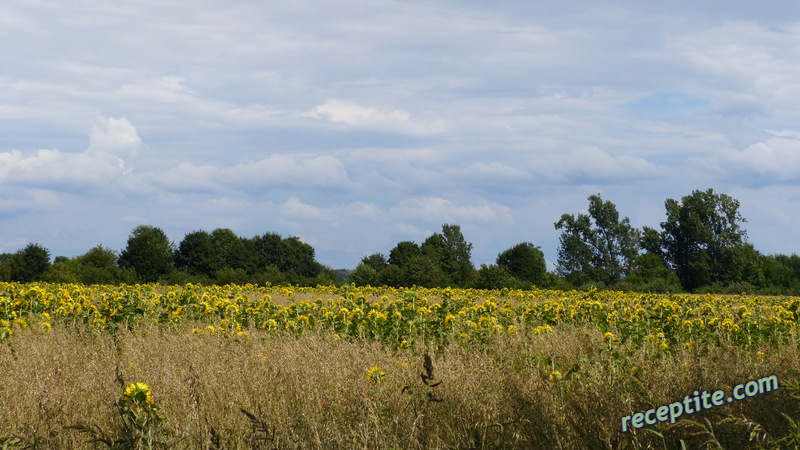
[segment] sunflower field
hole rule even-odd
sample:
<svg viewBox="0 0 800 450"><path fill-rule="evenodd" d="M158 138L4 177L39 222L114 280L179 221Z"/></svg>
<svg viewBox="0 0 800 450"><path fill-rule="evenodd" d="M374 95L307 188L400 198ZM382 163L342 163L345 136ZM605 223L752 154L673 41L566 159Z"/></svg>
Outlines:
<svg viewBox="0 0 800 450"><path fill-rule="evenodd" d="M192 330L195 334L217 334L242 338L251 330L284 331L297 335L316 329L333 330L337 336L373 339L393 348L439 342L481 343L503 333L549 333L554 327L568 325L590 325L604 333L608 342L656 342L665 350L681 345L715 344L725 339L746 347L762 343L780 343L798 334L797 320L800 313L800 297L787 297L648 294L602 291L496 290L357 287L353 286L307 288L278 286L262 287L252 285L198 286L123 285L117 286L36 283L32 284L0 283L0 340L30 328L50 329L55 322L79 324L96 331L114 330L121 326L134 327L143 323L170 326L186 321L204 325Z"/></svg>
<svg viewBox="0 0 800 450"><path fill-rule="evenodd" d="M0 282L0 405L0 446L7 448L364 448L740 448L782 448L800 443L800 297L737 295L653 294L601 291L435 289L340 286L173 285L97 285ZM641 430L622 431L620 418L678 401L695 391L732 390L737 384L774 375L781 381L779 390Z"/></svg>

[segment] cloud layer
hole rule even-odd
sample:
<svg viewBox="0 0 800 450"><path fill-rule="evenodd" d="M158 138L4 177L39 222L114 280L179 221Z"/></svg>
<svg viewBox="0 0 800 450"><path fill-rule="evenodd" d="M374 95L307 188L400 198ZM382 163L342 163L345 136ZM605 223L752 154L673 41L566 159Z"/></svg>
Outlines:
<svg viewBox="0 0 800 450"><path fill-rule="evenodd" d="M505 1L491 4L442 0L329 3L313 0L268 5L246 0L202 0L189 6L143 1L105 5L79 0L65 4L12 0L0 7L0 176L0 252L14 251L28 241L40 242L57 255L76 256L98 243L120 249L132 228L142 221L162 227L176 241L192 230L228 227L245 236L271 231L297 235L316 246L320 261L334 267L353 267L364 254L388 251L398 240L421 240L445 223L460 223L479 263L492 262L499 252L525 240L541 246L548 260L555 261L558 236L552 225L562 214L584 211L588 195L600 192L638 225L656 226L663 218L663 201L711 187L740 199L751 241L763 252L800 252L794 224L800 219L800 113L795 106L800 98L800 6L767 7L737 0L720 9L682 0L663 6L625 0L574 3Z"/></svg>

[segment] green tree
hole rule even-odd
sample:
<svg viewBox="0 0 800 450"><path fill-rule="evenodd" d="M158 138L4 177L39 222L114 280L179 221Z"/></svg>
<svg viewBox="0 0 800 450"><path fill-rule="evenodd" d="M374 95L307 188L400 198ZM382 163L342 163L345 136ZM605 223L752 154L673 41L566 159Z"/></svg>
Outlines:
<svg viewBox="0 0 800 450"><path fill-rule="evenodd" d="M624 281L634 287L637 291L656 292L662 293L669 292L681 292L681 287L680 280L667 266L661 258L655 253L646 253L638 256L635 260L633 265L633 269Z"/></svg>
<svg viewBox="0 0 800 450"><path fill-rule="evenodd" d="M53 264L50 265L40 280L50 283L85 283L79 276L80 270L74 258L72 259L61 256L55 258Z"/></svg>
<svg viewBox="0 0 800 450"><path fill-rule="evenodd" d="M402 285L406 286L435 287L440 287L446 284L446 276L443 272L438 262L432 257L428 255L417 255L409 259L403 266L401 270Z"/></svg>
<svg viewBox="0 0 800 450"><path fill-rule="evenodd" d="M175 254L175 265L178 269L187 271L190 275L201 275L212 276L220 267L217 265L213 238L210 233L200 230L186 234L180 243Z"/></svg>
<svg viewBox="0 0 800 450"><path fill-rule="evenodd" d="M679 278L684 289L693 290L716 283L721 284L739 283L743 282L757 284L764 275L759 266L759 255L746 240L746 231L740 226L747 221L739 212L739 202L726 194L717 194L711 189L704 191L696 190L690 195L683 197L680 202L670 198L665 201L666 221L661 223L661 251L668 266Z"/></svg>
<svg viewBox="0 0 800 450"><path fill-rule="evenodd" d="M390 264L378 274L378 279L377 284L392 287L399 287L403 285L402 271L397 265Z"/></svg>
<svg viewBox="0 0 800 450"><path fill-rule="evenodd" d="M555 224L555 228L562 230L558 254L557 273L576 285L592 281L607 284L617 283L630 272L634 260L638 254L640 232L631 225L627 217L620 220L616 207L611 201L604 201L599 194L588 197L589 203L588 214L580 214L576 216L565 214Z"/></svg>
<svg viewBox="0 0 800 450"><path fill-rule="evenodd" d="M761 255L761 262L765 280L764 285L765 291L772 294L787 294L796 295L800 294L800 256L794 254L790 256L781 254L776 255Z"/></svg>
<svg viewBox="0 0 800 450"><path fill-rule="evenodd" d="M442 224L442 233L435 233L426 239L421 248L422 253L428 255L438 262L439 266L445 277L445 283L449 285L462 286L466 285L475 277L475 269L471 259L472 244L466 241L458 225Z"/></svg>
<svg viewBox="0 0 800 450"><path fill-rule="evenodd" d="M315 249L310 245L301 241L299 237L293 236L283 240L285 251L286 251L282 269L283 272L293 272L303 277L309 278L313 278L322 272L323 266L315 260Z"/></svg>
<svg viewBox="0 0 800 450"><path fill-rule="evenodd" d="M268 233L261 236L257 236L249 241L250 250L246 252L250 254L249 258L253 260L252 266L254 270L263 271L272 266L276 267L283 273L291 272L296 275L307 278L314 278L324 271L324 267L315 260L315 249L310 245L301 241L299 237L294 236L287 238L283 238L277 233Z"/></svg>
<svg viewBox="0 0 800 450"><path fill-rule="evenodd" d="M376 272L376 274L381 272L388 264L387 258L383 254L379 253L373 253L362 258L361 263L373 268Z"/></svg>
<svg viewBox="0 0 800 450"><path fill-rule="evenodd" d="M29 243L25 248L20 250L14 254L10 261L10 277L12 281L23 282L31 282L40 280L51 264L49 250L42 246L36 243Z"/></svg>
<svg viewBox="0 0 800 450"><path fill-rule="evenodd" d="M157 227L146 225L138 225L132 232L128 239L126 248L120 254L118 265L122 268L129 268L134 270L139 279L144 282L155 282L170 273L173 269L173 246L164 231Z"/></svg>
<svg viewBox="0 0 800 450"><path fill-rule="evenodd" d="M276 267L279 271L283 271L286 265L285 261L286 259L287 249L283 239L278 233L266 233L259 236L254 236L249 242L250 250L254 263L255 269L260 272L271 271Z"/></svg>
<svg viewBox="0 0 800 450"><path fill-rule="evenodd" d="M502 265L490 265L482 264L477 272L477 278L475 286L479 289L495 289L510 288L514 286L514 278L507 267Z"/></svg>
<svg viewBox="0 0 800 450"><path fill-rule="evenodd" d="M78 277L81 283L90 284L111 284L119 281L119 269L117 265L118 258L113 250L106 248L101 245L97 245L81 256L74 258L78 271Z"/></svg>
<svg viewBox="0 0 800 450"><path fill-rule="evenodd" d="M523 280L538 286L543 287L547 285L547 273L546 264L543 253L540 248L528 242L524 242L506 250L499 254L496 261L497 265L506 269L510 275L519 280Z"/></svg>
<svg viewBox="0 0 800 450"><path fill-rule="evenodd" d="M350 275L350 281L354 283L358 286L370 286L378 284L378 272L371 266L361 262L353 271Z"/></svg>
<svg viewBox="0 0 800 450"><path fill-rule="evenodd" d="M241 269L246 270L248 256L243 239L238 236L231 230L227 228L217 228L211 232L211 237L214 259L214 266L217 271L224 268Z"/></svg>
<svg viewBox="0 0 800 450"><path fill-rule="evenodd" d="M421 255L422 253L419 245L412 241L400 241L390 252L388 261L390 265L394 265L401 269L412 257Z"/></svg>
<svg viewBox="0 0 800 450"><path fill-rule="evenodd" d="M13 254L9 253L0 253L0 281L7 282L11 282L11 266L14 256Z"/></svg>

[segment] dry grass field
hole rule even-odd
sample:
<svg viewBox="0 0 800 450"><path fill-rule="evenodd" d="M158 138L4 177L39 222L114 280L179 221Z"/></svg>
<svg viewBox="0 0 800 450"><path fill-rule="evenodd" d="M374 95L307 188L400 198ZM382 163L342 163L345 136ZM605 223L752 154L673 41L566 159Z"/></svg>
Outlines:
<svg viewBox="0 0 800 450"><path fill-rule="evenodd" d="M456 325L458 310L440 320L454 327L448 334L430 333L424 322L411 319L425 334L399 334L402 345L391 345L382 336L309 319L294 322L315 324L299 333L287 317L278 327L242 323L241 329L218 323L229 317L217 314L212 321L188 315L181 320L122 321L115 327L93 327L94 319L72 320L56 312L63 304L52 298L47 310L4 319L8 332L0 349L0 443L8 448L403 448L682 448L794 448L800 444L800 341L796 332L745 342L737 337L750 317L735 322L741 330L715 330L716 341L703 334L671 336L651 333L634 340L621 322L601 326L596 320L528 321L515 316L502 329L482 336L480 326L491 327L490 320L475 319L474 338ZM696 391L733 391L736 385L772 375L779 379L779 389L682 416L673 423L666 421L622 432L621 419L682 400ZM608 315L621 294L605 298L577 293L541 293L540 303L571 296L609 305ZM138 403L123 395L133 382L145 383L151 397ZM504 298L475 292L483 298L463 307L504 305ZM6 307L32 295L6 286ZM529 300L517 300L515 308L525 307ZM495 317L502 321L502 306L497 306ZM41 307L25 303L28 312ZM47 293L57 289L52 286L40 287Z"/></svg>

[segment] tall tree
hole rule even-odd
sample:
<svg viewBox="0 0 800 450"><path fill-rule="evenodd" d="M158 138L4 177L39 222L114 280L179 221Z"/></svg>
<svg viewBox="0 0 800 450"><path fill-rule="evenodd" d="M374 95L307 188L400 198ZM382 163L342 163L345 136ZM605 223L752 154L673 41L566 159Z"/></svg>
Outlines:
<svg viewBox="0 0 800 450"><path fill-rule="evenodd" d="M547 273L546 264L543 253L540 248L533 245L532 243L524 242L506 250L499 254L496 261L497 265L506 269L511 276L520 280L526 281L541 287L547 285Z"/></svg>
<svg viewBox="0 0 800 450"><path fill-rule="evenodd" d="M442 233L435 233L426 239L421 248L422 253L427 255L437 261L441 270L445 276L447 284L462 286L470 282L475 277L475 269L471 259L472 244L466 241L458 225L442 224Z"/></svg>
<svg viewBox="0 0 800 450"><path fill-rule="evenodd" d="M271 267L283 271L286 265L285 263L287 250L284 240L279 234L273 232L254 237L250 240L255 264L256 271L265 271Z"/></svg>
<svg viewBox="0 0 800 450"><path fill-rule="evenodd" d="M118 258L113 250L106 248L101 245L97 245L82 255L74 258L74 262L77 266L78 270L78 277L82 283L91 284L110 284L119 281L117 262Z"/></svg>
<svg viewBox="0 0 800 450"><path fill-rule="evenodd" d="M215 266L219 269L225 268L240 269L245 269L247 256L243 239L236 235L231 229L225 228L217 228L210 233L214 251Z"/></svg>
<svg viewBox="0 0 800 450"><path fill-rule="evenodd" d="M388 264L387 259L383 254L379 253L373 253L362 258L361 263L368 266L372 268L376 271L376 274L380 273Z"/></svg>
<svg viewBox="0 0 800 450"><path fill-rule="evenodd" d="M120 254L118 263L120 267L133 269L142 282L155 282L173 270L173 246L164 231L157 227L146 225L138 225L132 232L128 239L126 248Z"/></svg>
<svg viewBox="0 0 800 450"><path fill-rule="evenodd" d="M563 230L560 239L557 268L558 274L577 284L593 281L611 284L618 282L631 270L633 262L638 253L640 232L631 225L627 217L620 220L616 207L611 201L604 201L599 194L588 197L589 203L588 214L580 214L576 216L565 214L555 224L555 228Z"/></svg>
<svg viewBox="0 0 800 450"><path fill-rule="evenodd" d="M390 265L393 265L402 268L411 258L422 254L421 250L419 245L412 241L400 241L390 252L388 261Z"/></svg>
<svg viewBox="0 0 800 450"><path fill-rule="evenodd" d="M293 236L283 240L286 255L283 267L280 269L285 272L293 272L304 277L313 278L320 274L324 267L315 260L315 249L310 245L301 241L299 237Z"/></svg>
<svg viewBox="0 0 800 450"><path fill-rule="evenodd" d="M672 199L665 200L666 221L661 223L661 250L668 265L679 278L684 289L691 290L714 283L728 284L735 282L743 282L756 283L763 274L759 269L760 262L757 252L746 241L746 231L740 226L747 221L739 212L739 201L725 194L717 194L711 189L704 191L696 190L679 201Z"/></svg>
<svg viewBox="0 0 800 450"><path fill-rule="evenodd" d="M404 264L401 270L401 274L402 284L406 286L435 287L440 287L447 284L447 276L442 270L438 262L430 255L421 254L412 257Z"/></svg>
<svg viewBox="0 0 800 450"><path fill-rule="evenodd" d="M180 243L175 254L175 264L176 268L184 270L193 275L205 275L210 277L214 275L215 271L221 268L216 262L214 245L212 237L208 232L200 230L186 234Z"/></svg>
<svg viewBox="0 0 800 450"><path fill-rule="evenodd" d="M10 261L11 280L21 282L30 282L40 280L51 264L49 250L39 244L33 243L29 243L25 248L20 250L14 254Z"/></svg>
<svg viewBox="0 0 800 450"><path fill-rule="evenodd" d="M350 281L354 283L358 286L363 286L376 285L378 281L378 272L371 266L362 262L350 273Z"/></svg>

